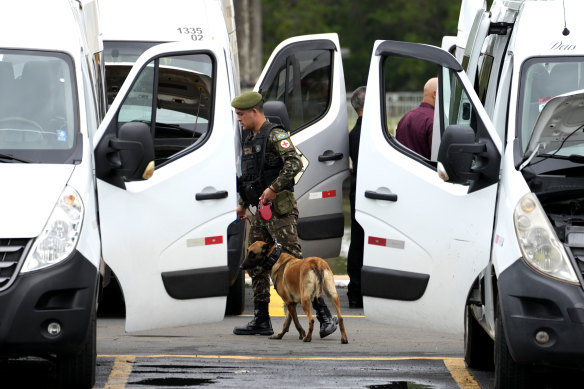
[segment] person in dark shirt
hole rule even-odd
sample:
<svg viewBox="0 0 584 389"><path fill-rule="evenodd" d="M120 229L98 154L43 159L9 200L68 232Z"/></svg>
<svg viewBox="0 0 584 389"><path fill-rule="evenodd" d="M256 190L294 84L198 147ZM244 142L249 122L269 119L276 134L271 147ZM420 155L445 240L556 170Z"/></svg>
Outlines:
<svg viewBox="0 0 584 389"><path fill-rule="evenodd" d="M433 128L434 108L436 98L437 84L437 78L432 78L426 82L424 89L424 94L422 103L417 107L404 115L398 124L396 131L396 139L405 146L428 159L431 159L431 149Z"/></svg>
<svg viewBox="0 0 584 389"><path fill-rule="evenodd" d="M366 86L361 86L352 93L351 99L351 103L358 115L357 122L349 134L349 153L352 164L350 194L351 228L351 240L348 252L347 265L347 271L349 278L348 292L347 293L350 308L359 308L363 307L363 302L361 288L361 270L363 263L364 230L355 219L355 207L356 177L358 161L359 144L362 118L366 90Z"/></svg>

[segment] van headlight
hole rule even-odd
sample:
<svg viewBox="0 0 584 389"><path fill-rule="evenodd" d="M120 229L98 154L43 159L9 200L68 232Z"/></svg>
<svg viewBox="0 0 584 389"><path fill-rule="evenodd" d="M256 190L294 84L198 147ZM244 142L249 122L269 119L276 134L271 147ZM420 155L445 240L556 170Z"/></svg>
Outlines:
<svg viewBox="0 0 584 389"><path fill-rule="evenodd" d="M515 209L514 216L514 221L515 229L523 257L527 264L539 272L547 276L563 281L579 285L579 281L562 243L560 242L555 233L536 196L532 193L528 193L520 199Z"/></svg>
<svg viewBox="0 0 584 389"><path fill-rule="evenodd" d="M73 251L77 244L81 229L84 211L83 205L79 194L72 188L67 186L62 193L41 234L36 240L31 249L20 272L28 272L41 269L55 264L67 258Z"/></svg>

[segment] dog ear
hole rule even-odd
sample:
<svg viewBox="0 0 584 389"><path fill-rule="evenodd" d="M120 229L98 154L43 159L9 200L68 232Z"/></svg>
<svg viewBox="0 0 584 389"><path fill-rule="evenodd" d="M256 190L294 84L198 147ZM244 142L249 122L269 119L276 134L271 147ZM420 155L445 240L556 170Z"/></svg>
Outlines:
<svg viewBox="0 0 584 389"><path fill-rule="evenodd" d="M266 257L268 256L269 252L270 249L273 244L273 242L271 243L267 243L262 246L261 252L261 256L265 258Z"/></svg>

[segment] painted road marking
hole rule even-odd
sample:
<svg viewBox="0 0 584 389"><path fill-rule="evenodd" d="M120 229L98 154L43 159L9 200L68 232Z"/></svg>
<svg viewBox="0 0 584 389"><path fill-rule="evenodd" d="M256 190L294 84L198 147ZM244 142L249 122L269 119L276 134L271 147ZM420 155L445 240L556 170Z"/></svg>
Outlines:
<svg viewBox="0 0 584 389"><path fill-rule="evenodd" d="M270 295L269 312L270 316L277 317L281 317L285 316L284 306L284 302L271 284L270 289Z"/></svg>
<svg viewBox="0 0 584 389"><path fill-rule="evenodd" d="M443 361L445 365L448 369L451 375L461 389L480 389L479 385L472 375L467 369L462 358L444 358Z"/></svg>
<svg viewBox="0 0 584 389"><path fill-rule="evenodd" d="M130 375L132 370L132 366L135 361L136 357L135 355L124 355L120 356L115 356L114 364L106 382L104 389L125 389Z"/></svg>
<svg viewBox="0 0 584 389"><path fill-rule="evenodd" d="M151 359L158 358L210 359L229 360L293 360L312 361L316 360L321 361L398 361L421 360L441 360L449 371L450 375L461 389L480 389L480 386L473 376L465 367L463 358L435 357L277 357L241 356L219 355L179 355L157 354L155 355L141 355L138 357ZM137 355L97 355L101 358L116 358L104 389L125 389L134 363Z"/></svg>
<svg viewBox="0 0 584 389"><path fill-rule="evenodd" d="M269 313L271 317L285 317L285 305L283 301L279 295L275 290L275 289L271 284L270 289L270 294ZM354 318L365 317L364 315L343 315L343 317L350 317ZM237 315L243 317L249 317L255 315ZM306 315L298 315L298 317L306 317Z"/></svg>

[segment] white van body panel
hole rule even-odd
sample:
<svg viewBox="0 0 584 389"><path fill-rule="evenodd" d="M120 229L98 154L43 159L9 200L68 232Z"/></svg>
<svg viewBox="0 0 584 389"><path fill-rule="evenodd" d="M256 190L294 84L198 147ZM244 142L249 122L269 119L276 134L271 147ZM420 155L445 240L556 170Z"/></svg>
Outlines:
<svg viewBox="0 0 584 389"><path fill-rule="evenodd" d="M526 1L521 4L504 4L510 7L506 8L498 2L493 6L499 6L499 19L508 20L510 15L516 15L517 19L508 49L508 57L505 61L504 68L512 67L510 93L503 90L497 94L509 93L509 107L518 107L518 101L521 66L528 58L536 57L584 56L584 49L579 43L584 32L579 26L576 15L584 11L584 3L577 1L567 3L566 21L571 33L567 36L562 35L563 25L559 23L541 23L542 19L564 21L564 11L562 5L555 1L541 2ZM502 160L501 173L501 185L493 245L492 262L498 276L522 256L517 241L513 219L513 215L518 202L524 195L531 192L513 157L513 143L517 135L517 109L509 109L507 123L507 149ZM546 109L539 115L538 122L561 113L561 106L557 112L551 113ZM567 119L565 117L550 120L562 122ZM497 120L497 111L495 111L495 120Z"/></svg>
<svg viewBox="0 0 584 389"><path fill-rule="evenodd" d="M456 52L457 53L456 58L460 61L462 60L462 56L466 48L473 24L477 16L486 10L486 0L463 0L461 6L458 23L457 32L455 39L457 49Z"/></svg>
<svg viewBox="0 0 584 389"><path fill-rule="evenodd" d="M274 49L253 90L263 92L267 89L266 78L268 72L273 71L272 66L281 56L282 51L299 43L309 43L313 41L331 42L334 46L332 62L332 76L328 111L321 117L307 125L297 132L293 132L291 138L294 145L303 156L304 165L302 173L296 177L297 182L293 190L298 203L299 213L299 233L303 256L335 257L339 255L342 237L323 239L302 239L302 220L314 217L325 217L336 214L342 214L342 188L344 180L349 176L349 163L348 126L345 85L340 46L338 34L330 33L293 37L282 42ZM322 161L318 160L323 156L336 153L342 154L338 160ZM327 228L326 222L321 228Z"/></svg>
<svg viewBox="0 0 584 389"><path fill-rule="evenodd" d="M584 155L582 131L584 120L582 115L584 70L583 30L577 19L584 11L584 3L576 0L529 1L495 0L489 12L476 8L475 35L459 28L459 48L466 48L466 57L456 57L463 66L469 66L468 74L478 76L474 85L462 81L472 103L477 106L481 118L501 155L500 164L487 166L500 168L497 183L469 194L461 193L456 202L429 186L425 171L394 151L379 134L379 77L374 74L380 67L372 61L362 130L359 169L372 170L381 160L389 172L376 186L360 173L356 192L374 191L398 195L395 203L384 203L362 194L357 197L357 218L366 234L363 274L376 274L365 266L385 268L378 278L386 277L390 270L424 273L430 277L426 291L409 301L398 301L404 294L368 290L371 296L386 295L388 300L370 296L364 299L366 317L392 325L435 328L464 335L465 363L472 368L495 368L495 387L520 387L539 366L583 368L583 344L581 336L584 274L584 242L583 213L580 206L584 193L582 162ZM421 198L398 185L402 182L427 195ZM477 138L461 146L481 146L484 138ZM398 214L398 208L411 200L407 214ZM473 248L458 255L453 248L467 245ZM443 153L439 162L457 161ZM460 225L476 232L458 231ZM448 280L435 288L435 280ZM472 92L475 86L480 99ZM390 186L382 186L393 179Z"/></svg>
<svg viewBox="0 0 584 389"><path fill-rule="evenodd" d="M365 313L368 318L394 326L426 327L431 317L432 327L441 331L462 334L464 305L467 297L462 291L469 290L478 272L488 263L497 185L493 185L468 194L468 187L444 182L435 171L419 163L390 145L384 137L380 101L380 57L374 53L381 42L376 42L371 61L363 119L358 170L356 209L356 218L365 231L364 266L400 272L411 272L431 275L426 289L420 298L414 301L406 301L368 297L364 298ZM501 152L501 143L485 112L480 110L480 105L465 74L459 75L470 98L482 117L495 146ZM366 198L362 194L368 191L397 194L397 201L391 202ZM437 299L448 302L448 304L438 304Z"/></svg>
<svg viewBox="0 0 584 389"><path fill-rule="evenodd" d="M521 198L530 191L522 175L514 166L513 155L512 150L507 150L502 159L500 189L499 199L501 200L497 206L497 215L504 215L504 217L497 217L493 237L493 243L492 262L497 274L501 274L503 271L520 258L522 254L517 243L517 239L513 217L516 206Z"/></svg>
<svg viewBox="0 0 584 389"><path fill-rule="evenodd" d="M101 17L100 21L103 41L113 40L163 42L186 41L191 42L200 41L209 42L217 40L223 44L227 36L227 30L221 10L221 3L217 0L194 1L184 0L167 0L162 6L152 7L139 0L100 0L99 4ZM143 28L135 28L140 23L144 23ZM129 24L134 28L127 28ZM128 22L129 16L133 19Z"/></svg>
<svg viewBox="0 0 584 389"><path fill-rule="evenodd" d="M227 266L226 228L235 217L237 194L235 186L236 166L233 138L235 134L231 116L226 114L225 107L230 107L230 96L226 93L217 93L215 97L213 127L210 138L196 150L157 170L149 180L126 183L126 189L118 188L98 179L98 188L104 259L116 274L124 293L126 308L126 329L130 331L220 321L225 313L225 296L196 299L176 299L169 296L162 282L161 273ZM228 90L225 58L222 47L212 42L176 42L156 46L148 50L138 59L109 110L93 142L97 145L103 133L115 116L137 74L152 58L170 53L177 55L200 51L210 52L214 55L218 70L216 74L216 91ZM210 201L195 201L196 193L228 191L228 198ZM218 244L205 244L206 239L218 239ZM157 310L157 315L151 315L153 305ZM136 269L141 269L144 273L137 276Z"/></svg>
<svg viewBox="0 0 584 389"><path fill-rule="evenodd" d="M1 164L0 175L0 181L4 183L1 193L0 210L2 217L2 223L0 223L0 236L9 238L35 237L40 234L58 198L74 169L72 165L23 164L16 163ZM17 185L8 183L19 183Z"/></svg>

